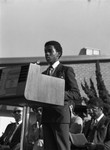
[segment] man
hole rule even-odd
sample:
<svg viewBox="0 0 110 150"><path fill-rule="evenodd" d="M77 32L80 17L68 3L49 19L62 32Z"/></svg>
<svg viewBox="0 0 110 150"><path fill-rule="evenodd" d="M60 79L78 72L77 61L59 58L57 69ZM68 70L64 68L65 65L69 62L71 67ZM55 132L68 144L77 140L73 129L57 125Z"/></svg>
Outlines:
<svg viewBox="0 0 110 150"><path fill-rule="evenodd" d="M19 143L20 143L21 132L22 122L22 108L18 107L15 107L13 112L12 115L15 119L15 123L12 123L7 126L4 133L3 134L0 138L0 145L1 143L0 149L3 150L11 149L11 150Z"/></svg>
<svg viewBox="0 0 110 150"><path fill-rule="evenodd" d="M75 78L75 74L72 67L68 67L61 64L59 60L62 55L62 48L60 44L56 41L48 41L45 45L44 49L45 55L46 60L49 65L49 66L46 71L43 72L43 74L50 75L54 77L63 78L65 81L65 91L64 106L53 106L45 107L43 108L42 117L43 129L44 145L44 149L47 150L70 150L69 133L70 116L69 105L77 102L80 101L80 95L76 79ZM53 68L52 72L50 74L50 68Z"/></svg>
<svg viewBox="0 0 110 150"><path fill-rule="evenodd" d="M110 150L110 118L106 117L103 112L103 103L101 99L99 98L96 98L89 100L88 105L89 114L90 114L92 119L90 121L86 122L84 129L84 133L88 141L88 143L86 145L87 149L90 150Z"/></svg>
<svg viewBox="0 0 110 150"><path fill-rule="evenodd" d="M33 112L31 112L29 120L29 127L28 142L29 140L28 150L37 150L41 148L43 149L43 134L41 121L42 113L42 108L40 107L39 106L36 110L34 107Z"/></svg>

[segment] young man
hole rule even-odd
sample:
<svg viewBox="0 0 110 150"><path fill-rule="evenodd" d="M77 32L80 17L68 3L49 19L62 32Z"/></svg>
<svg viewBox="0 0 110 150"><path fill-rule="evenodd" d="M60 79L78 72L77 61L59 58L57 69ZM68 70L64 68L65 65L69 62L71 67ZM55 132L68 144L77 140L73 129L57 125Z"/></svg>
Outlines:
<svg viewBox="0 0 110 150"><path fill-rule="evenodd" d="M69 105L72 104L77 103L75 102L80 101L80 93L78 87L77 82L75 78L75 74L72 67L68 67L61 64L59 60L62 55L62 48L59 42L55 41L47 41L49 42L45 43L44 49L45 55L46 60L49 65L49 66L46 71L43 72L43 74L50 75L54 77L63 78L65 81L65 91L64 102L64 106L53 106L45 107L43 108L42 117L43 129L44 145L44 149L47 150L70 150L69 133L70 115ZM50 68L52 68L51 72L50 73Z"/></svg>

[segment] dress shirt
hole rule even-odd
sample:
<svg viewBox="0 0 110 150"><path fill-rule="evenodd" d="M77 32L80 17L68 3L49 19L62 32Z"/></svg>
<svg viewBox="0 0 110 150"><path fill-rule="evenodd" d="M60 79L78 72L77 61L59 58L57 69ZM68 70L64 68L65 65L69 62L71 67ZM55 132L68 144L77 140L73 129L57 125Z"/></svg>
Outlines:
<svg viewBox="0 0 110 150"><path fill-rule="evenodd" d="M104 115L102 112L101 116L96 119L92 119L91 127L93 128L94 125L95 127Z"/></svg>
<svg viewBox="0 0 110 150"><path fill-rule="evenodd" d="M55 71L55 69L59 64L61 62L57 61L51 66L54 68Z"/></svg>
<svg viewBox="0 0 110 150"><path fill-rule="evenodd" d="M49 69L49 73L47 74L52 75L53 74L56 68L59 64L61 62L57 61L53 64L54 65L49 66L48 71Z"/></svg>
<svg viewBox="0 0 110 150"><path fill-rule="evenodd" d="M98 122L99 122L104 115L103 112L100 117L95 120Z"/></svg>

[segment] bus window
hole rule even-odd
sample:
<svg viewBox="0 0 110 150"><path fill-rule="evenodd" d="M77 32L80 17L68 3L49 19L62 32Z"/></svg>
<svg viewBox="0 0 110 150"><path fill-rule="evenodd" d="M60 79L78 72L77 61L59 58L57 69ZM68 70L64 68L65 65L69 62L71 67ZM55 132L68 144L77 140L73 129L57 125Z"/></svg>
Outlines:
<svg viewBox="0 0 110 150"><path fill-rule="evenodd" d="M15 122L15 119L13 117L9 117L3 116L5 117L1 116L3 117L0 116L0 135L1 137L4 132L8 124L12 123L10 122Z"/></svg>
<svg viewBox="0 0 110 150"><path fill-rule="evenodd" d="M18 106L12 106L4 105L0 105L0 141L1 149L8 149L10 150L15 148L18 147L20 148L21 134L22 126L22 122L23 108Z"/></svg>

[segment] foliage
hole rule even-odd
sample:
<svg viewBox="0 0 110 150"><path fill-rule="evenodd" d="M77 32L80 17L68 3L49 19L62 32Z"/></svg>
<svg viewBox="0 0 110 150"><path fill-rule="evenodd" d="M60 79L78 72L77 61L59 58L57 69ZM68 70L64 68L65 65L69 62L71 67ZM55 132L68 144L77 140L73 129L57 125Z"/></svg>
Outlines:
<svg viewBox="0 0 110 150"><path fill-rule="evenodd" d="M96 75L97 87L99 95L99 96L105 103L109 103L110 105L110 96L108 90L106 88L104 81L102 77L101 71L100 67L99 62L98 60L96 63Z"/></svg>
<svg viewBox="0 0 110 150"><path fill-rule="evenodd" d="M93 82L91 78L89 79L90 83L90 84L89 86L85 79L84 78L84 83L81 83L81 86L83 90L87 96L87 98L83 97L82 99L85 101L86 105L88 101L92 99L91 98L97 97L101 98L104 104L104 110L105 114L109 114L110 112L110 95L105 85L104 81L102 77L100 66L99 61L97 61L96 64L96 72L95 70L96 76L96 82L97 90L95 87Z"/></svg>
<svg viewBox="0 0 110 150"><path fill-rule="evenodd" d="M89 99L96 97L98 97L97 94L94 84L91 78L89 79L90 81L90 86L88 85L85 79L84 78L84 83L85 84L81 83L81 86L85 93Z"/></svg>

